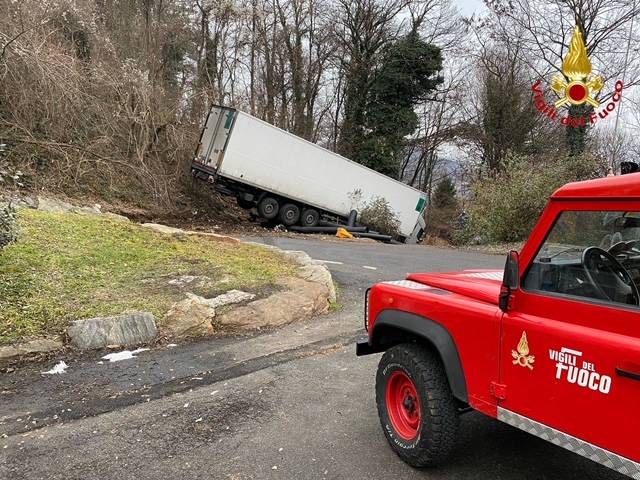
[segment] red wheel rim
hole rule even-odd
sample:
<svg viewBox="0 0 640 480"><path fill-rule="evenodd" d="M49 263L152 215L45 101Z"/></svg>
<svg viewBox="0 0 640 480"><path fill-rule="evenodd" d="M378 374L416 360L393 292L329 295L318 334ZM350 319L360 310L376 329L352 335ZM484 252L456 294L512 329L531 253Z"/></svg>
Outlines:
<svg viewBox="0 0 640 480"><path fill-rule="evenodd" d="M412 380L403 371L394 371L388 381L386 392L386 400L387 408L391 423L398 436L407 441L413 440L417 437L421 422L420 402L417 390Z"/></svg>

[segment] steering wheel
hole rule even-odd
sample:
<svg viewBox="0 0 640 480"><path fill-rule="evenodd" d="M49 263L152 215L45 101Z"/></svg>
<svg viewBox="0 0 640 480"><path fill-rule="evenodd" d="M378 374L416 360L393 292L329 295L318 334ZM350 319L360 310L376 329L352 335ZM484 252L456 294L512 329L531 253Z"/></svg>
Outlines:
<svg viewBox="0 0 640 480"><path fill-rule="evenodd" d="M586 276L588 280L594 288L600 299L636 305L640 305L640 293L630 274L624 267L612 254L601 248L593 246L585 249L582 254L582 265Z"/></svg>

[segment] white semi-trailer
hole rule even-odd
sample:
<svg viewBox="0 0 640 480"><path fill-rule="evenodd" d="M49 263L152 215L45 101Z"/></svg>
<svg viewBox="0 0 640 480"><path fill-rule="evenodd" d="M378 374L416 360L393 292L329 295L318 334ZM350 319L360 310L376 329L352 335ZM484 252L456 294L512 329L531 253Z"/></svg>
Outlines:
<svg viewBox="0 0 640 480"><path fill-rule="evenodd" d="M197 177L212 183L219 192L236 197L239 205L244 208L256 208L259 216L271 220L277 219L286 226L299 225L314 228L323 217L346 219L352 210L356 210L377 197L382 197L388 201L400 221L400 233L410 242L420 239L424 232L423 212L426 204L426 195L420 191L240 111L232 108L213 106L209 112L192 165L192 173Z"/></svg>

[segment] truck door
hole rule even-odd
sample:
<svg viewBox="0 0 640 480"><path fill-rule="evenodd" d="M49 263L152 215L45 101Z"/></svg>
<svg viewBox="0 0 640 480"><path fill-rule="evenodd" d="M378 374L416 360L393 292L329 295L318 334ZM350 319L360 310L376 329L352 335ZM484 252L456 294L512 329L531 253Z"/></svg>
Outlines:
<svg viewBox="0 0 640 480"><path fill-rule="evenodd" d="M506 386L498 407L498 418L590 458L623 472L640 459L640 414L640 313L638 289L640 282L640 213L627 211L630 202L574 203L575 210L558 211L549 233L541 242L529 265L521 265L520 288L512 294L511 304L503 319L499 384Z"/></svg>

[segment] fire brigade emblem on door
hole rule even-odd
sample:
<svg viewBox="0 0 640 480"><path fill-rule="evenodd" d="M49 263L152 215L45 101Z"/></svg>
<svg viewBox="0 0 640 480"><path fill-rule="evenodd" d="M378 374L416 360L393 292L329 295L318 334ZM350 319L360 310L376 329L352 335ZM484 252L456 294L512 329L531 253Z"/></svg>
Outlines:
<svg viewBox="0 0 640 480"><path fill-rule="evenodd" d="M512 350L513 364L528 368L533 371L533 365L535 362L535 355L530 355L530 351L526 332L523 332L520 340L517 347L517 350Z"/></svg>

